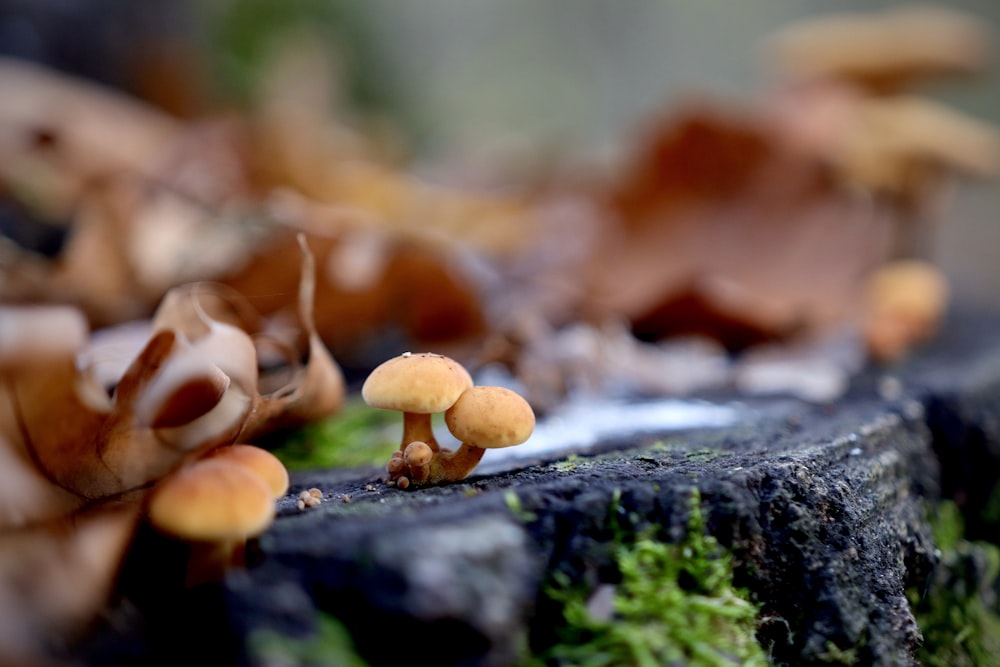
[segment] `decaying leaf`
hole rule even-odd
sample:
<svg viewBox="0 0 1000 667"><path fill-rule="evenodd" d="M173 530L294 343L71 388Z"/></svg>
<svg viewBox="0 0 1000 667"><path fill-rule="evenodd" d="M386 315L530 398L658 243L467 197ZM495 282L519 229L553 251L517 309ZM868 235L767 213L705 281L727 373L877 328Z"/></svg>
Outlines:
<svg viewBox="0 0 1000 667"><path fill-rule="evenodd" d="M79 362L94 358L78 354L86 347L87 325L79 311L68 306L0 306L0 460L7 464L0 471L0 534L4 535L4 549L0 551L0 615L16 607L15 595L32 596L25 618L5 627L30 630L24 642L11 645L29 656L40 648L32 643L85 622L103 602L150 490L177 470L217 448L329 416L340 408L346 390L340 369L318 337L311 318L314 284L314 261L303 238L300 249L303 264L298 295L299 315L309 346L305 361L294 354L292 371L280 387L270 390L262 387L256 338L220 310L224 300L207 298L212 291L203 285L180 286L167 294L150 327L148 341L110 386ZM88 586L56 585L68 578L85 580ZM48 548L53 554L39 559L36 552ZM37 568L50 565L50 577Z"/></svg>
<svg viewBox="0 0 1000 667"><path fill-rule="evenodd" d="M265 245L250 253L238 268L219 276L218 280L245 296L255 309L277 320L291 319L295 305L288 295L294 293L295 275L288 268L297 265L300 254L296 235L303 233L316 257L317 277L314 314L316 331L340 362L359 367L380 357L385 340L397 338L396 344L443 347L481 338L488 326L480 288L469 269L469 251L456 242L447 245L421 238L405 239L359 217L354 210L324 205L286 192L272 202L274 215L284 227Z"/></svg>
<svg viewBox="0 0 1000 667"><path fill-rule="evenodd" d="M298 425L336 411L345 395L339 368L317 337L310 318L313 284L311 257L307 252L301 287L301 314L310 341L309 360L283 388L264 394L259 391L257 350L253 338L238 326L210 318L199 302L199 285L181 287L167 295L154 321L152 337L116 383L113 396L105 396L87 370L76 368L77 345L37 355L27 368L23 363L4 370L4 384L14 413L8 436L55 486L77 496L80 503L138 489L163 476L187 458L216 446L233 442L242 434L256 436L274 428ZM56 317L73 318L66 310L7 309L4 313L5 328L22 327L10 335L12 349L17 336L31 340ZM57 421L49 417L54 411L61 416Z"/></svg>
<svg viewBox="0 0 1000 667"><path fill-rule="evenodd" d="M66 654L74 641L80 640L93 623L95 611L105 604L113 589L121 566L122 556L132 539L138 517L138 505L79 513L42 524L3 530L3 547L0 551L0 663L17 667L68 664Z"/></svg>
<svg viewBox="0 0 1000 667"><path fill-rule="evenodd" d="M620 250L598 275L596 291L608 309L618 307L646 337L661 338L690 328L736 346L743 340L750 343L823 327L845 318L865 275L884 258L891 229L889 216L872 209L866 199L849 194L832 182L820 164L784 149L781 140L751 118L733 119L707 108L662 125L636 160L615 201L626 222L617 239ZM697 169L700 152L722 157L716 166ZM621 283L623 268L637 275L626 285ZM678 178L669 169L682 170L681 165L694 165Z"/></svg>
<svg viewBox="0 0 1000 667"><path fill-rule="evenodd" d="M622 321L639 340L658 341L681 335L703 335L734 351L765 342L806 336L859 317L858 302L867 275L900 248L914 210L908 197L871 197L906 184L907 191L927 189L877 120L892 101L872 98L877 93L847 88L846 79L804 87L800 74L764 113L730 104L706 104L657 117L611 179L582 187L473 189L425 181L395 162L376 142L344 123L340 108L319 100L305 82L322 60L311 45L279 63L250 118L182 125L173 121L170 145L144 151L143 166L130 171L103 166L105 177L81 190L65 249L48 268L22 256L10 274L28 277L0 281L0 292L12 300L75 302L94 324L111 324L148 314L166 293L179 284L210 280L236 290L275 329L297 320L298 234L305 234L318 263L313 320L317 337L341 362L361 372L400 347L441 349L471 365L501 358L518 373L527 366L517 349L531 342L580 321L602 329ZM945 158L978 174L990 170L993 158L982 149L989 129L967 124L961 128L980 152ZM919 120L956 124L947 114L918 111ZM66 170L68 163L50 160L49 169ZM271 408L257 402L254 415ZM276 354L290 343L267 347Z"/></svg>

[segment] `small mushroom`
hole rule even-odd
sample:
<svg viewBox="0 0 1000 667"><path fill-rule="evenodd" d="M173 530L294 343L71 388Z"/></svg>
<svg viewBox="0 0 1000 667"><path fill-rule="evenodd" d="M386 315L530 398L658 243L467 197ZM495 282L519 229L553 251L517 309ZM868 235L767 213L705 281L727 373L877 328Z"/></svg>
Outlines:
<svg viewBox="0 0 1000 667"><path fill-rule="evenodd" d="M898 360L917 344L930 338L937 329L947 307L949 290L946 279L938 268L926 261L910 259L891 262L880 269L869 280L865 305L864 338L870 355L877 361L886 363Z"/></svg>
<svg viewBox="0 0 1000 667"><path fill-rule="evenodd" d="M244 463L237 463L223 455L201 459L183 467L161 482L151 494L148 511L149 522L162 533L188 543L190 549L187 573L188 586L217 579L229 568L242 563L245 541L264 532L271 523L275 513L274 492L265 480Z"/></svg>
<svg viewBox="0 0 1000 667"><path fill-rule="evenodd" d="M521 444L529 438L535 427L535 415L527 401L517 393L507 388L494 386L478 386L466 390L452 407L445 412L445 421L449 431L463 443L455 451L443 450L435 453L428 465L429 469L425 483L432 484L463 479L469 475L483 457L486 449L501 448Z"/></svg>
<svg viewBox="0 0 1000 667"><path fill-rule="evenodd" d="M446 356L430 353L411 353L407 352L383 363L373 370L362 386L362 397L369 406L403 412L403 432L399 451L404 452L411 442L423 442L433 452L439 451L440 447L433 433L431 415L443 412L452 406L462 393L473 385L472 378L462 365ZM401 479L408 473L404 459L395 456L387 465L391 483Z"/></svg>

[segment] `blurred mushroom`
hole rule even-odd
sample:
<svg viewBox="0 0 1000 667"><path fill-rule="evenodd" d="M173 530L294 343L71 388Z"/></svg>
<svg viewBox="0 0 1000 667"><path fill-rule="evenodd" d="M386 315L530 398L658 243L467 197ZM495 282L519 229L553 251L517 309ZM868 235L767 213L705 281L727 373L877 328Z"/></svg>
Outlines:
<svg viewBox="0 0 1000 667"><path fill-rule="evenodd" d="M222 455L202 459L183 467L159 483L151 495L148 508L149 521L158 531L187 543L189 548L186 582L190 585L218 579L231 567L241 565L246 540L262 533L270 526L275 513L274 494L265 479L244 464Z"/></svg>
<svg viewBox="0 0 1000 667"><path fill-rule="evenodd" d="M981 71L987 63L991 49L991 36L983 22L964 12L943 7L911 6L876 12L826 15L790 24L776 33L766 44L767 53L781 76L793 82L824 80L842 80L874 93L895 93L917 81L943 76L966 74Z"/></svg>
<svg viewBox="0 0 1000 667"><path fill-rule="evenodd" d="M930 148L946 167L970 174L992 173L997 143L989 127L932 103L899 96L915 84L930 79L984 71L992 54L992 33L987 25L972 15L945 7L913 6L876 12L826 15L793 23L778 31L765 45L781 84L768 101L770 116L787 140L841 166L848 181L894 196L904 195L893 204L913 208L913 199L927 200L934 195L919 193L919 186L928 184L926 160L912 160L915 141L919 152Z"/></svg>
<svg viewBox="0 0 1000 667"><path fill-rule="evenodd" d="M402 411L404 423L400 451L404 451L411 442L420 441L426 443L434 452L440 449L432 429L431 415L443 412L452 406L462 393L473 385L472 377L462 365L446 356L430 353L412 353L406 352L379 365L369 374L362 387L362 397L368 405L376 408Z"/></svg>
<svg viewBox="0 0 1000 667"><path fill-rule="evenodd" d="M992 54L992 33L987 25L972 15L946 7L912 6L878 12L828 15L791 24L777 33L765 44L781 84L768 103L770 119L789 143L831 164L845 182L877 195L898 220L893 256L927 256L932 221L948 176L955 173L977 177L995 173L1000 145L993 127L936 103L903 95L907 89L926 80L984 71Z"/></svg>
<svg viewBox="0 0 1000 667"><path fill-rule="evenodd" d="M900 359L917 344L930 338L936 331L947 308L949 291L947 281L940 269L925 261L909 259L892 262L878 270L869 281L865 304L864 337L870 354L877 362L888 363Z"/></svg>
<svg viewBox="0 0 1000 667"><path fill-rule="evenodd" d="M846 181L888 199L895 208L899 217L895 253L896 257L927 256L940 196L952 177L958 175L983 178L993 175L1000 164L1000 136L992 125L930 100L909 96L896 96L859 101L832 148L829 160Z"/></svg>
<svg viewBox="0 0 1000 667"><path fill-rule="evenodd" d="M845 129L839 151L833 157L835 163L848 178L873 190L904 195L920 191L939 170L949 170L974 176L987 176L994 173L1000 160L1000 137L991 125L929 100L908 96L872 99L859 103L851 123Z"/></svg>
<svg viewBox="0 0 1000 667"><path fill-rule="evenodd" d="M243 466L261 478L267 485L275 499L282 497L287 491L289 487L289 477L288 472L284 465L275 455L264 449L255 445L238 443L231 445L217 448L210 451L205 458L209 460L222 460Z"/></svg>

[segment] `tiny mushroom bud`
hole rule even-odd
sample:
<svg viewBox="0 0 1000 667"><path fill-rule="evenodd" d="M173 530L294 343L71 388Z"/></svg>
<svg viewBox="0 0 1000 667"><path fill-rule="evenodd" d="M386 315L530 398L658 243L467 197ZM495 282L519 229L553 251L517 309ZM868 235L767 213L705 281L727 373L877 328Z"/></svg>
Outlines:
<svg viewBox="0 0 1000 667"><path fill-rule="evenodd" d="M270 526L275 513L274 494L265 481L246 466L228 461L221 457L208 457L183 467L160 483L150 496L148 514L150 523L163 533L187 542L190 546L187 579L189 585L219 578L229 566L240 563L246 539L260 534Z"/></svg>
<svg viewBox="0 0 1000 667"><path fill-rule="evenodd" d="M406 471L406 463L403 456L403 452L396 450L392 455L386 467L390 475L393 479Z"/></svg>
<svg viewBox="0 0 1000 667"><path fill-rule="evenodd" d="M410 476L414 483L421 483L426 481L430 472L429 464L431 463L434 453L427 443L416 441L411 443L406 447L403 457L406 465L409 469Z"/></svg>

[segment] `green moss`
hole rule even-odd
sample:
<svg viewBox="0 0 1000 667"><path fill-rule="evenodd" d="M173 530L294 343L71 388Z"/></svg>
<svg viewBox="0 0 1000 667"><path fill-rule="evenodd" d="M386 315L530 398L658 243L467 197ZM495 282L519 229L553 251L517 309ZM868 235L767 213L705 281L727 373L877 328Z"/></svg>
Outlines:
<svg viewBox="0 0 1000 667"><path fill-rule="evenodd" d="M578 454L571 454L565 458L552 464L552 468L560 472L570 472L577 469L581 464L583 460Z"/></svg>
<svg viewBox="0 0 1000 667"><path fill-rule="evenodd" d="M941 560L926 589L907 591L925 643L917 655L921 662L928 667L968 667L1000 664L1000 617L997 613L996 593L998 573L1000 569L1000 549L994 544L964 540L962 516L953 502L942 502L935 509L931 523L937 545L941 552Z"/></svg>
<svg viewBox="0 0 1000 667"><path fill-rule="evenodd" d="M396 412L371 408L356 398L351 398L337 415L299 430L289 435L283 442L272 448L272 452L290 469L310 469L340 467L356 467L370 465L383 465L398 447L401 432L402 416Z"/></svg>
<svg viewBox="0 0 1000 667"><path fill-rule="evenodd" d="M825 651L818 656L822 662L833 665L854 665L858 664L857 647L852 647L844 650L831 641L826 642Z"/></svg>
<svg viewBox="0 0 1000 667"><path fill-rule="evenodd" d="M712 449L703 448L690 452L686 456L686 460L690 462L699 462L706 463L714 460L718 458L722 455L722 452Z"/></svg>
<svg viewBox="0 0 1000 667"><path fill-rule="evenodd" d="M519 496L512 490L507 490L504 495L504 500L508 509L515 518L524 523L528 523L534 521L537 517L534 513L526 511L521 504Z"/></svg>
<svg viewBox="0 0 1000 667"><path fill-rule="evenodd" d="M581 667L622 666L651 667L670 664L699 665L767 665L767 659L755 636L757 609L745 591L734 588L732 556L711 536L705 534L698 493L693 494L687 536L679 543L660 542L652 531L645 531L629 544L620 537L615 549L615 560L622 580L614 585L610 608L603 615L595 610L595 596L572 585L564 574L558 573L547 594L563 606L564 624L556 629L557 643L541 655L528 662L532 665L573 665Z"/></svg>
<svg viewBox="0 0 1000 667"><path fill-rule="evenodd" d="M657 453L669 454L683 457L685 461L695 463L706 463L728 455L726 452L719 448L706 447L702 447L692 450L690 441L680 440L659 440L650 446L650 450Z"/></svg>
<svg viewBox="0 0 1000 667"><path fill-rule="evenodd" d="M269 665L336 665L342 667L367 667L367 663L357 655L349 634L340 622L328 614L320 613L318 617L316 633L303 638L289 637L268 629L259 629L250 634L248 649L254 664Z"/></svg>

